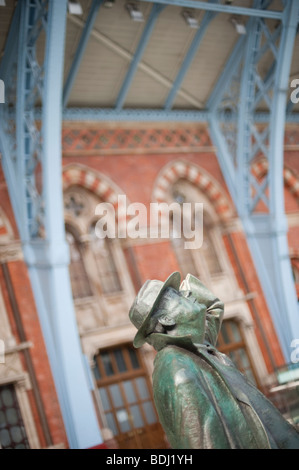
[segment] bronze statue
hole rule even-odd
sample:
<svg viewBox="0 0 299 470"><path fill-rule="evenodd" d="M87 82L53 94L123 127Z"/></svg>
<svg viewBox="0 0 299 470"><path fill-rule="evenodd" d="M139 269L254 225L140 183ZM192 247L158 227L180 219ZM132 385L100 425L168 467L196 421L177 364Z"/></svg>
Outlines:
<svg viewBox="0 0 299 470"><path fill-rule="evenodd" d="M154 363L153 383L154 399L159 418L172 448L179 449L215 449L238 448L251 449L282 448L299 449L299 434L293 426L287 422L274 406L234 365L226 355L219 352L215 347L222 320L224 308L223 303L217 298L196 278L189 274L181 284L180 273L174 271L165 282L154 280L146 281L140 290L130 310L129 318L138 330L133 344L137 348L148 342L158 351Z"/></svg>

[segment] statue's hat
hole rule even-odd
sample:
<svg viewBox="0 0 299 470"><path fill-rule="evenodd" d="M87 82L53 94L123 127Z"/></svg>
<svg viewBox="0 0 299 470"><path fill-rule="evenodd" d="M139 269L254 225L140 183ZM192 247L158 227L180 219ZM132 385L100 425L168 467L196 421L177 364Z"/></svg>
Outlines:
<svg viewBox="0 0 299 470"><path fill-rule="evenodd" d="M141 346L145 343L147 330L151 320L151 318L165 290L169 287L179 290L181 277L179 272L174 272L163 282L159 280L147 280L141 288L136 297L129 312L129 317L134 326L138 329L137 333L132 344L137 348Z"/></svg>

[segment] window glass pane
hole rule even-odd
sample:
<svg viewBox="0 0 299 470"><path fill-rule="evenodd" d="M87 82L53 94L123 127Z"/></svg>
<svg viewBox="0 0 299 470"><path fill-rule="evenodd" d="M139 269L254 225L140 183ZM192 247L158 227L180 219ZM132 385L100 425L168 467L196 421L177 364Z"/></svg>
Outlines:
<svg viewBox="0 0 299 470"><path fill-rule="evenodd" d="M218 258L210 231L207 227L204 227L204 237L203 241L202 248L208 268L210 273L212 274L216 274L221 272L221 269Z"/></svg>
<svg viewBox="0 0 299 470"><path fill-rule="evenodd" d="M80 246L78 241L75 237L71 231L66 228L66 239L69 245L70 249L70 263L69 270L72 289L74 299L75 298L80 298L92 296L92 292L90 286L89 280L87 275L82 257Z"/></svg>
<svg viewBox="0 0 299 470"><path fill-rule="evenodd" d="M108 411L106 410L111 409L110 401L107 393L105 389L103 388L99 388L99 390L101 401L104 411Z"/></svg>
<svg viewBox="0 0 299 470"><path fill-rule="evenodd" d="M108 352L102 352L100 355L103 363L106 375L109 376L113 375L114 373L111 361Z"/></svg>
<svg viewBox="0 0 299 470"><path fill-rule="evenodd" d="M22 435L21 428L17 426L15 426L10 429L10 430L13 441L18 444L19 443L22 441Z"/></svg>
<svg viewBox="0 0 299 470"><path fill-rule="evenodd" d="M152 424L156 422L157 421L154 409L152 403L148 401L148 402L143 403L142 405L148 424Z"/></svg>
<svg viewBox="0 0 299 470"><path fill-rule="evenodd" d="M96 380L102 379L101 378L101 376L97 362L97 361L96 357L94 361L93 373Z"/></svg>
<svg viewBox="0 0 299 470"><path fill-rule="evenodd" d="M146 382L146 380L142 377L140 377L136 379L136 382L138 390L139 395L141 400L143 400L149 398L149 394L148 389Z"/></svg>
<svg viewBox="0 0 299 470"><path fill-rule="evenodd" d="M114 354L116 361L119 372L125 372L127 369L124 359L122 351L119 349L118 349L114 351Z"/></svg>
<svg viewBox="0 0 299 470"><path fill-rule="evenodd" d="M13 408L9 408L6 413L7 420L8 424L12 425L17 423L18 419L18 416L16 410Z"/></svg>
<svg viewBox="0 0 299 470"><path fill-rule="evenodd" d="M221 328L222 337L225 344L227 344L231 342L227 331L226 324L224 321Z"/></svg>
<svg viewBox="0 0 299 470"><path fill-rule="evenodd" d="M11 439L8 430L4 429L0 431L0 442L2 447L6 447L10 445L11 443Z"/></svg>
<svg viewBox="0 0 299 470"><path fill-rule="evenodd" d="M126 410L124 409L120 409L122 410L118 410L116 414L121 431L122 432L126 432L130 430L131 429L131 425L130 423L128 414Z"/></svg>
<svg viewBox="0 0 299 470"><path fill-rule="evenodd" d="M3 389L1 395L2 396L3 404L7 407L12 406L13 404L13 399L11 390L7 388Z"/></svg>
<svg viewBox="0 0 299 470"><path fill-rule="evenodd" d="M5 427L6 422L5 415L3 411L0 411L0 429L4 427Z"/></svg>
<svg viewBox="0 0 299 470"><path fill-rule="evenodd" d="M229 321L229 325L231 329L233 336L233 338L235 342L238 342L242 340L238 326L235 321Z"/></svg>
<svg viewBox="0 0 299 470"><path fill-rule="evenodd" d="M102 289L104 293L109 293L118 292L122 290L120 281L116 265L114 259L111 247L111 241L108 239L98 237L95 228L95 223L90 228L90 234L91 240L90 245L96 262L98 273L99 278ZM100 229L97 227L97 231Z"/></svg>
<svg viewBox="0 0 299 470"><path fill-rule="evenodd" d="M123 401L120 390L119 385L115 384L116 385L111 385L109 388L110 391L112 396L112 400L115 407L123 406Z"/></svg>
<svg viewBox="0 0 299 470"><path fill-rule="evenodd" d="M132 416L135 428L143 427L144 425L144 424L141 413L139 407L140 406L135 405L131 407L130 408L130 412Z"/></svg>
<svg viewBox="0 0 299 470"><path fill-rule="evenodd" d="M125 392L127 402L131 404L137 401L136 395L134 390L132 381L127 381L123 382L123 385Z"/></svg>
<svg viewBox="0 0 299 470"><path fill-rule="evenodd" d="M243 369L244 368L250 367L250 365L248 357L244 349L240 348L238 351L239 353L240 361L242 365Z"/></svg>
<svg viewBox="0 0 299 470"><path fill-rule="evenodd" d="M108 428L109 427L113 433L113 435L117 435L118 433L118 431L113 414L111 413L107 413L106 416Z"/></svg>
<svg viewBox="0 0 299 470"><path fill-rule="evenodd" d="M138 359L136 352L132 349L130 347L129 352L129 353L133 369L139 369L140 367Z"/></svg>

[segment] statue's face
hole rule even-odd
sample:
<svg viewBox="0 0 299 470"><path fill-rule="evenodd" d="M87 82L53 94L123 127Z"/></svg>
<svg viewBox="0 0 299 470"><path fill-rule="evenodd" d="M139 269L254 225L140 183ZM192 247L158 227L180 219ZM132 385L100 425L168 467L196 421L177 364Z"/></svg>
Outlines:
<svg viewBox="0 0 299 470"><path fill-rule="evenodd" d="M172 288L168 288L165 292L161 300L160 300L157 313L163 324L171 326L175 324L186 327L186 333L188 328L198 322L202 318L204 317L205 307L197 302L188 292L179 292Z"/></svg>

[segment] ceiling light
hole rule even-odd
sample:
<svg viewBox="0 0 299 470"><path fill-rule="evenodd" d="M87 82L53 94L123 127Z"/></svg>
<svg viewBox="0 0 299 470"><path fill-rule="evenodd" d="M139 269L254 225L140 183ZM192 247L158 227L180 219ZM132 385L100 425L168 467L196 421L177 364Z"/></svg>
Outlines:
<svg viewBox="0 0 299 470"><path fill-rule="evenodd" d="M76 0L69 0L68 3L68 10L70 14L77 15L82 15L83 13L82 7L80 3Z"/></svg>
<svg viewBox="0 0 299 470"><path fill-rule="evenodd" d="M233 25L234 25L236 30L238 34L242 35L246 34L246 29L245 25L237 20L237 18L233 17L230 20Z"/></svg>
<svg viewBox="0 0 299 470"><path fill-rule="evenodd" d="M128 11L133 21L142 22L144 21L143 13L140 11L136 4L132 3L128 3L127 5L126 3L126 8Z"/></svg>
<svg viewBox="0 0 299 470"><path fill-rule="evenodd" d="M110 8L114 5L115 1L116 0L104 0L104 5L106 8Z"/></svg>
<svg viewBox="0 0 299 470"><path fill-rule="evenodd" d="M189 27L194 28L198 28L199 26L198 20L195 18L191 12L187 10L183 10L182 12L182 16L183 16L186 22L189 26Z"/></svg>

